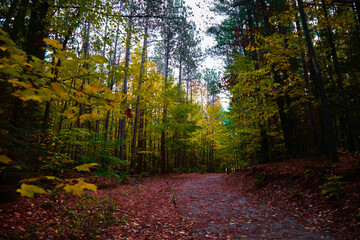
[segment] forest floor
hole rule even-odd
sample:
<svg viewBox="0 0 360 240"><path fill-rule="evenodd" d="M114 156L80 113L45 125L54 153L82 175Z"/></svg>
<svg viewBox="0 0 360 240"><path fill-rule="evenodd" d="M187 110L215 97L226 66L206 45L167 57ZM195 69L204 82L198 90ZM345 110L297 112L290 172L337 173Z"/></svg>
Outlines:
<svg viewBox="0 0 360 240"><path fill-rule="evenodd" d="M333 239L327 234L322 234L316 231L312 231L311 225L307 222L288 214L284 214L278 209L270 207L241 191L234 191L226 184L224 174L206 174L208 175L198 176L189 180L179 187L176 200L179 211L185 218L195 222L193 228L200 239L251 239L255 240L262 239Z"/></svg>
<svg viewBox="0 0 360 240"><path fill-rule="evenodd" d="M53 192L29 198L22 197L11 203L0 203L0 239L358 239L360 235L359 227L360 181L360 161L352 157L346 157L336 164L330 165L321 162L298 160L253 166L239 171L234 174L176 174L165 176L156 176L144 178L138 177L131 178L127 184L120 184L112 179L87 174L82 176L98 186L97 193L87 191L82 198L60 192ZM339 193L337 197L334 191L321 194L321 190L329 185L329 178L336 175L344 177L336 180L335 188Z"/></svg>
<svg viewBox="0 0 360 240"><path fill-rule="evenodd" d="M235 191L239 191L247 196L251 196L263 203L270 209L275 209L283 214L294 217L310 227L312 231L318 231L329 235L336 239L360 239L360 159L359 155L355 156L345 155L340 157L340 161L336 163L331 163L318 159L295 159L282 162L257 165L245 168L227 177L226 182Z"/></svg>

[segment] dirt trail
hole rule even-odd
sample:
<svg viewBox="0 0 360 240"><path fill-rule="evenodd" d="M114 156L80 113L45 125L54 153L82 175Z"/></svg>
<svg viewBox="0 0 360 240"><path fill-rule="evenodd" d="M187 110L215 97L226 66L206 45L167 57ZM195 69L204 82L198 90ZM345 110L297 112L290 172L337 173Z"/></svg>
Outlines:
<svg viewBox="0 0 360 240"><path fill-rule="evenodd" d="M329 239L333 238L310 232L310 228L291 216L285 216L281 213L268 208L267 206L255 201L241 193L232 191L222 183L224 174L206 174L191 178L180 186L176 190L175 200L177 208L182 215L190 220L195 221L194 229L199 237L213 239L227 239L229 235L233 239Z"/></svg>

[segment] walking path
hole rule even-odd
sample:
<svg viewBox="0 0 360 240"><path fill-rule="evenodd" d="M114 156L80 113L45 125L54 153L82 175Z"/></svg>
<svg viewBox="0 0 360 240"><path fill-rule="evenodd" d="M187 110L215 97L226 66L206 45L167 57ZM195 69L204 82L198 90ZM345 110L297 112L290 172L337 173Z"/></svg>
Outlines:
<svg viewBox="0 0 360 240"><path fill-rule="evenodd" d="M270 209L266 206L250 199L241 193L232 191L222 183L224 174L205 174L190 179L178 187L175 197L175 200L178 211L185 217L195 222L194 229L199 237L213 239L266 239L333 239L319 234L309 232L310 228L303 225L298 221L290 216L285 216L279 212Z"/></svg>

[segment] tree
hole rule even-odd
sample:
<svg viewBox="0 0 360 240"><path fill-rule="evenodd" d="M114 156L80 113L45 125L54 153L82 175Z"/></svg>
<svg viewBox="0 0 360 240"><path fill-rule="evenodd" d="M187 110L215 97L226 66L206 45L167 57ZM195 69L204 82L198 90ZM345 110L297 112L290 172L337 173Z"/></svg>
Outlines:
<svg viewBox="0 0 360 240"><path fill-rule="evenodd" d="M316 85L319 90L324 114L325 136L325 153L327 157L330 157L331 161L335 162L338 161L338 157L336 149L336 140L333 132L333 128L331 123L329 109L325 92L322 82L321 71L319 68L315 54L313 44L311 39L309 30L307 25L307 21L303 6L302 0L298 0L298 4L300 13L300 16L302 23L307 44L315 76Z"/></svg>

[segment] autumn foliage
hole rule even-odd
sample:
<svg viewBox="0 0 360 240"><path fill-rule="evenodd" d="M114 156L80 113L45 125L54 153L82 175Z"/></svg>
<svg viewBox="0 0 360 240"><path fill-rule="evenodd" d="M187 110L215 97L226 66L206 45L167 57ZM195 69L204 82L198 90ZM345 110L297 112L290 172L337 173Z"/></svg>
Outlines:
<svg viewBox="0 0 360 240"><path fill-rule="evenodd" d="M214 1L210 9L224 18L208 27L207 33L215 39L216 45L205 51L200 47L201 38L186 1L174 0L134 1L100 0L64 1L42 0L5 0L0 3L0 195L4 202L15 201L14 205L3 205L2 212L9 218L4 229L5 236L11 238L38 238L50 235L54 238L94 238L116 236L120 238L146 238L154 235L149 226L157 228L156 238L206 238L206 233L199 233L193 220L186 221L173 206L175 186L194 178L205 179L198 175L178 175L167 178L168 173L238 173L232 181L249 181L249 191L257 192L257 188L273 189L268 184L284 185L278 195L287 198L283 191L295 191L288 196L306 201L303 196L315 194L318 202L323 199L336 202L354 212L342 211L351 224L343 227L353 232L358 220L355 204L359 196L349 196L350 182L357 186L360 125L360 71L360 20L360 1L304 0L252 0ZM202 68L202 61L211 55L224 59L224 69ZM287 160L298 159L301 164L312 158L310 165L297 164L287 173ZM25 210L26 217L37 224L24 226L20 221ZM160 175L164 176L145 180L141 177ZM230 102L225 110L224 97ZM160 203L151 202L151 196ZM147 212L148 206L156 208ZM308 188L298 189L301 184Z"/></svg>

